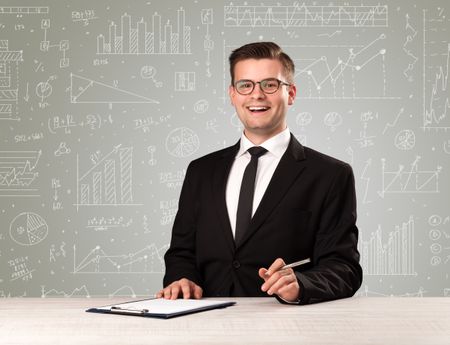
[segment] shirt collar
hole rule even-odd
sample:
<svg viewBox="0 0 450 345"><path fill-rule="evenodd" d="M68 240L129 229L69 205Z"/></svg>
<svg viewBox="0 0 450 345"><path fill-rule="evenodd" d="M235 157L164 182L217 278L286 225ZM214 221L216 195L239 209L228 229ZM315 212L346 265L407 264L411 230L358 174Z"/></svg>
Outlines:
<svg viewBox="0 0 450 345"><path fill-rule="evenodd" d="M289 144L290 140L290 132L288 128L286 129L257 146L264 147L268 152L274 155L280 159L285 152ZM236 157L240 157L241 155L245 154L248 149L255 146L245 135L243 131L241 137L240 144L240 148L236 156Z"/></svg>

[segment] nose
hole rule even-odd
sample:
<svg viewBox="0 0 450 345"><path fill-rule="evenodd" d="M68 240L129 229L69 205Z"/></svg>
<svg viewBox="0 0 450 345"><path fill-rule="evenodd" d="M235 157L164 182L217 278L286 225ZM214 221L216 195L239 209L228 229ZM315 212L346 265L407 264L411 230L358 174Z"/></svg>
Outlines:
<svg viewBox="0 0 450 345"><path fill-rule="evenodd" d="M267 95L262 91L260 83L256 83L254 88L251 94L251 97L254 98L263 98Z"/></svg>

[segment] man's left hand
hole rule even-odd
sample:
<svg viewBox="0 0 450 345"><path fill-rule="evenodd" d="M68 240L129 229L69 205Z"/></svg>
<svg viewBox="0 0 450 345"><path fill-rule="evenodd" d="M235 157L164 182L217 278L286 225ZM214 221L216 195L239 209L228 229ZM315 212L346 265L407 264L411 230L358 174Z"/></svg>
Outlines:
<svg viewBox="0 0 450 345"><path fill-rule="evenodd" d="M285 263L283 259L277 258L268 269L260 268L258 272L260 277L265 281L261 288L262 291L266 292L270 295L277 294L279 297L288 302L294 302L298 300L300 291L300 287L298 283L297 278L292 268L281 270Z"/></svg>

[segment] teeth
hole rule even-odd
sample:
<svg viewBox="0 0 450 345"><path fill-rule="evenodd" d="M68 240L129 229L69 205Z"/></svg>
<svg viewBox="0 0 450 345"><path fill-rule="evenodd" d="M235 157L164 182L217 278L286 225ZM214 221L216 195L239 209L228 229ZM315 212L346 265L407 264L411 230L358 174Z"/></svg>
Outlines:
<svg viewBox="0 0 450 345"><path fill-rule="evenodd" d="M269 108L267 107L258 107L254 106L256 107L251 106L250 108L249 106L249 110L252 111L257 111L266 110Z"/></svg>

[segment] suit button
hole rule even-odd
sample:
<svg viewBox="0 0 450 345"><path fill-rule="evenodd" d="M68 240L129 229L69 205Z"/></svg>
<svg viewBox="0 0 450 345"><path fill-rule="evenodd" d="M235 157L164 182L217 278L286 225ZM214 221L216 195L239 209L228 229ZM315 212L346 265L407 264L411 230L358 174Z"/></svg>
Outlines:
<svg viewBox="0 0 450 345"><path fill-rule="evenodd" d="M232 264L235 269L238 269L241 265L239 261L235 260Z"/></svg>

